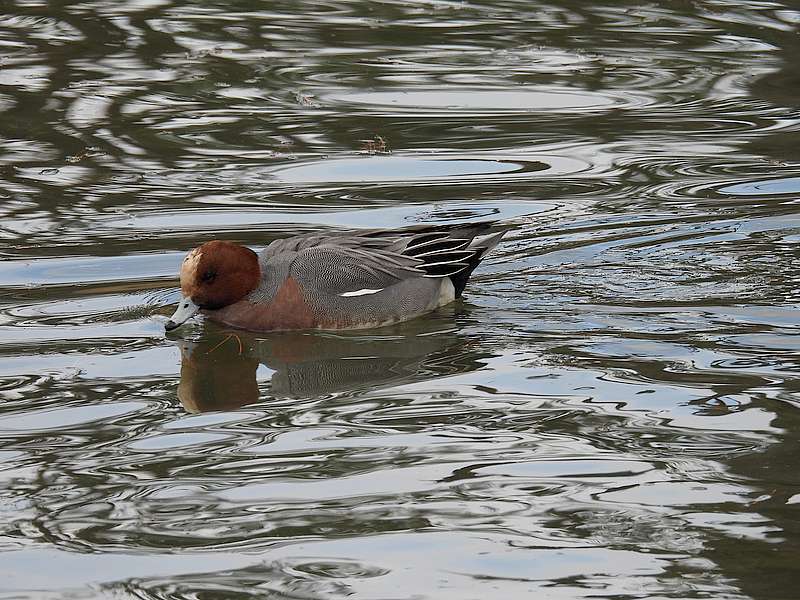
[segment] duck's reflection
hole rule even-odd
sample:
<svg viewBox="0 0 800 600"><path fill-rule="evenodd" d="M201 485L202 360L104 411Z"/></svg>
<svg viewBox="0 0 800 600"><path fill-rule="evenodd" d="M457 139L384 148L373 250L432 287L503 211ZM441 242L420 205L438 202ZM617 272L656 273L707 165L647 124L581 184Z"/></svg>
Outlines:
<svg viewBox="0 0 800 600"><path fill-rule="evenodd" d="M354 392L471 371L481 367L489 354L482 352L475 342L450 330L436 330L406 324L397 327L363 332L288 332L268 335L210 328L198 342L178 341L182 353L181 377L177 395L184 407L191 412L233 409L269 397L308 397L336 393Z"/></svg>

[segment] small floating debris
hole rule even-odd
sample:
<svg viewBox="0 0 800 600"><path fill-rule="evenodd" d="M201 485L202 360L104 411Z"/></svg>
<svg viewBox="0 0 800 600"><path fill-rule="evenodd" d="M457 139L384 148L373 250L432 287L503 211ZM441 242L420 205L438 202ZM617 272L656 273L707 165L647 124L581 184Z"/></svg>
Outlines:
<svg viewBox="0 0 800 600"><path fill-rule="evenodd" d="M319 102L315 100L315 96L312 94L307 94L300 92L296 92L295 97L296 101L303 106L305 106L317 108L321 106Z"/></svg>
<svg viewBox="0 0 800 600"><path fill-rule="evenodd" d="M78 163L87 158L89 158L103 154L103 153L99 148L91 146L87 146L83 151L79 153L74 155L70 155L65 158L65 161L72 164Z"/></svg>
<svg viewBox="0 0 800 600"><path fill-rule="evenodd" d="M389 154L388 146L384 138L376 134L373 139L360 140L362 143L361 152L369 154Z"/></svg>

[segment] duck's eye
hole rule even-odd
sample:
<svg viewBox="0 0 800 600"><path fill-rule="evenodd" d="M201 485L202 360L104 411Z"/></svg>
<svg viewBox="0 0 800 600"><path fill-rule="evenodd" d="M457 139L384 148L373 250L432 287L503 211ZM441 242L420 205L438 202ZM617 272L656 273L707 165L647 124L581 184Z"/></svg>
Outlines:
<svg viewBox="0 0 800 600"><path fill-rule="evenodd" d="M202 274L201 279L202 282L207 283L213 282L217 275L216 271L212 270L207 270Z"/></svg>

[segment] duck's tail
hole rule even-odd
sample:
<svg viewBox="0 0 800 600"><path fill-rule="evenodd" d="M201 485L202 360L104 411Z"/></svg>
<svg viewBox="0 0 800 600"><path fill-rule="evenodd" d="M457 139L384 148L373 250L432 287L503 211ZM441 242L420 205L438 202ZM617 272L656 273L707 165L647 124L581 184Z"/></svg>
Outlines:
<svg viewBox="0 0 800 600"><path fill-rule="evenodd" d="M453 283L456 297L460 297L473 271L488 252L495 248L509 227L501 228L494 222L479 222L450 225L419 225L393 231L375 230L360 235L361 244L365 238L386 246L389 251L417 260L412 269L425 272L425 277L438 278L448 277Z"/></svg>
<svg viewBox="0 0 800 600"><path fill-rule="evenodd" d="M473 251L473 255L466 259L467 267L460 271L450 276L455 289L455 295L457 298L461 296L471 274L478 265L483 259L486 254L496 247L502 238L506 231L500 231L498 232L476 237L468 244L467 248Z"/></svg>
<svg viewBox="0 0 800 600"><path fill-rule="evenodd" d="M492 231L495 224L490 222L465 224L417 229L413 238L404 242L403 254L422 261L416 268L425 272L427 277L448 277L453 282L456 297L460 297L473 271L488 252L498 245L506 230Z"/></svg>

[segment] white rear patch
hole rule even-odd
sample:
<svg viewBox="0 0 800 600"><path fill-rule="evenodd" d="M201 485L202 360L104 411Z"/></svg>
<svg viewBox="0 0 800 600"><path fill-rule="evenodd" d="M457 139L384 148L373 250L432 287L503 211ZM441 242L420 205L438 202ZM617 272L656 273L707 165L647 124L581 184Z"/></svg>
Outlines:
<svg viewBox="0 0 800 600"><path fill-rule="evenodd" d="M346 292L338 295L344 297L352 297L375 294L379 292L385 288L375 289L368 289L364 288L366 289L361 289L356 291Z"/></svg>
<svg viewBox="0 0 800 600"><path fill-rule="evenodd" d="M450 278L448 277L444 277L440 288L438 301L436 306L442 306L454 301L455 299L455 288Z"/></svg>

